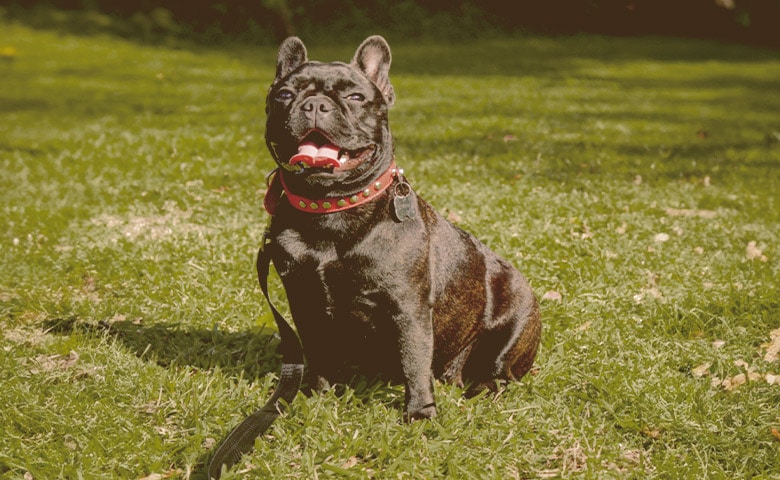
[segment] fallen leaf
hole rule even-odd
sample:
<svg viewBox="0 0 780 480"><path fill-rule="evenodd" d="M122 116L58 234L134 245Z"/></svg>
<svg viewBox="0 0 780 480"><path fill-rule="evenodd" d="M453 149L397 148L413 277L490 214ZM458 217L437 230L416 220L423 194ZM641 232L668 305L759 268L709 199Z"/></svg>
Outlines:
<svg viewBox="0 0 780 480"><path fill-rule="evenodd" d="M756 241L750 241L746 248L746 258L749 260L759 259L760 261L765 262L768 260L766 256L763 253L762 249L758 245Z"/></svg>
<svg viewBox="0 0 780 480"><path fill-rule="evenodd" d="M621 235L625 234L627 230L627 226L626 222L623 222L620 226L615 229L615 232L620 235Z"/></svg>
<svg viewBox="0 0 780 480"><path fill-rule="evenodd" d="M582 225L582 229L583 231L581 235L581 239L593 238L594 235L585 221L583 221Z"/></svg>
<svg viewBox="0 0 780 480"><path fill-rule="evenodd" d="M512 142L517 141L517 137L516 136L511 134L508 134L503 137L503 141L506 142Z"/></svg>
<svg viewBox="0 0 780 480"><path fill-rule="evenodd" d="M559 302L562 301L562 295L560 292L554 291L548 291L542 296L542 300L546 300L555 301Z"/></svg>
<svg viewBox="0 0 780 480"><path fill-rule="evenodd" d="M764 377L765 381L770 385L771 385L775 384L780 385L780 375L776 375L771 373L768 373L764 375Z"/></svg>
<svg viewBox="0 0 780 480"><path fill-rule="evenodd" d="M694 250L695 253L700 255L704 253L704 251L703 247L698 246L700 247L695 247Z"/></svg>
<svg viewBox="0 0 780 480"><path fill-rule="evenodd" d="M660 233L656 235L655 234L654 240L655 242L662 243L667 241L671 238L668 234L664 233Z"/></svg>
<svg viewBox="0 0 780 480"><path fill-rule="evenodd" d="M726 342L723 340L716 340L712 342L712 347L715 349L719 349L725 346Z"/></svg>
<svg viewBox="0 0 780 480"><path fill-rule="evenodd" d="M641 434L642 434L647 437L654 439L659 439L661 435L661 433L659 429L651 428L646 426L641 430Z"/></svg>
<svg viewBox="0 0 780 480"><path fill-rule="evenodd" d="M772 435L774 436L776 440L780 441L780 431L776 428L773 427L771 430Z"/></svg>
<svg viewBox="0 0 780 480"><path fill-rule="evenodd" d="M750 369L750 367L748 363L741 359L739 359L734 361L734 365L738 367L744 368L749 371Z"/></svg>
<svg viewBox="0 0 780 480"><path fill-rule="evenodd" d="M694 368L691 372L694 377L700 378L704 376L709 374L709 367L710 369L712 363L708 362L703 364L702 364Z"/></svg>
<svg viewBox="0 0 780 480"><path fill-rule="evenodd" d="M7 61L13 61L15 57L16 57L18 53L16 48L11 46L5 46L2 48L0 48L0 57Z"/></svg>
<svg viewBox="0 0 780 480"><path fill-rule="evenodd" d="M664 298L663 294L657 288L653 287L646 290L645 293L651 297L656 300L663 300Z"/></svg>
<svg viewBox="0 0 780 480"><path fill-rule="evenodd" d="M780 354L780 328L773 330L770 334L770 343L766 345L767 347L767 351L764 357L764 362L773 362L777 361Z"/></svg>
<svg viewBox="0 0 780 480"><path fill-rule="evenodd" d="M586 321L586 322L580 325L577 329L577 330L582 331L587 331L591 326L592 325L592 321Z"/></svg>
<svg viewBox="0 0 780 480"><path fill-rule="evenodd" d="M145 477L140 478L137 480L162 480L163 478L163 476L161 474L157 473L153 473Z"/></svg>
<svg viewBox="0 0 780 480"><path fill-rule="evenodd" d="M637 464L641 463L642 456L642 452L638 450L629 450L622 453L622 458L632 463Z"/></svg>
<svg viewBox="0 0 780 480"><path fill-rule="evenodd" d="M451 223L455 223L456 224L461 222L462 220L461 216L456 212L454 211L449 211L447 217L447 218Z"/></svg>
<svg viewBox="0 0 780 480"><path fill-rule="evenodd" d="M78 442L70 435L65 435L63 442L64 446L68 449L74 451L78 449Z"/></svg>
<svg viewBox="0 0 780 480"><path fill-rule="evenodd" d="M636 185L641 185L643 180L641 175L636 175L633 183Z"/></svg>
<svg viewBox="0 0 780 480"><path fill-rule="evenodd" d="M747 383L747 376L741 373L729 379L723 380L722 384L725 390L732 391L744 384Z"/></svg>
<svg viewBox="0 0 780 480"><path fill-rule="evenodd" d="M351 456L347 461L342 464L341 468L346 469L352 468L353 467L358 464L359 460L356 456Z"/></svg>
<svg viewBox="0 0 780 480"><path fill-rule="evenodd" d="M711 387L715 388L717 387L721 387L723 382L721 379L715 376L714 375L711 379Z"/></svg>
<svg viewBox="0 0 780 480"><path fill-rule="evenodd" d="M759 258L763 253L761 249L757 245L757 241L750 241L746 248L746 257L749 259Z"/></svg>

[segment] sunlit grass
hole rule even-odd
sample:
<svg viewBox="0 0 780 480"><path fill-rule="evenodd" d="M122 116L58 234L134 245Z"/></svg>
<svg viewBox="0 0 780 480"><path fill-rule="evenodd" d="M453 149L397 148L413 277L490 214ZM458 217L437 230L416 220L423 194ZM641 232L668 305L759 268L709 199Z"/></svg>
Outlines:
<svg viewBox="0 0 780 480"><path fill-rule="evenodd" d="M465 400L457 388L437 385L439 418L404 426L399 409L404 396L400 387L360 384L341 393L298 398L246 461L226 478L751 478L777 478L780 461L780 385L767 382L780 363L764 360L772 331L779 328L780 164L780 62L776 53L717 43L657 38L615 39L602 37L516 38L457 45L393 43L394 64L391 75L399 100L390 114L398 161L418 191L434 206L517 265L530 281L542 301L544 329L537 371L498 396ZM5 24L0 32L0 49L14 51L13 60L0 62L0 209L0 476L21 478L141 478L153 473L182 478L204 478L199 469L213 447L244 415L267 399L279 367L272 319L255 284L254 259L266 218L261 206L265 175L273 166L263 141L265 91L272 77L275 52L270 48L235 47L198 51L155 48L105 37L77 37ZM309 48L313 58L349 60L355 46L316 46ZM278 281L272 295L284 306Z"/></svg>

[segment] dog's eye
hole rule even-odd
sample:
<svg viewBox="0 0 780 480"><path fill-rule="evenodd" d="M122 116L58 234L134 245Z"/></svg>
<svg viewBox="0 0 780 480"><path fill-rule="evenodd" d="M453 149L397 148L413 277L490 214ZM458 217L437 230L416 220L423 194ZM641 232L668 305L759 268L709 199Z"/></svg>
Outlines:
<svg viewBox="0 0 780 480"><path fill-rule="evenodd" d="M352 93L346 97L347 99L352 101L361 102L365 100L365 96L363 94L357 93Z"/></svg>
<svg viewBox="0 0 780 480"><path fill-rule="evenodd" d="M295 96L294 95L291 91L287 90L282 90L278 92L277 93L275 98L280 101L287 101L293 98Z"/></svg>

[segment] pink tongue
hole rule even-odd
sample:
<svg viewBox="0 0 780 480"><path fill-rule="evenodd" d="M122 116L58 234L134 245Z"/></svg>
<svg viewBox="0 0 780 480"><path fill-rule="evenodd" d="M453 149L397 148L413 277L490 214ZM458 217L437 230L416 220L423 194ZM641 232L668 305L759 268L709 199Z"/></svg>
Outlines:
<svg viewBox="0 0 780 480"><path fill-rule="evenodd" d="M299 146L298 153L293 156L290 161L290 165L294 165L300 163L310 167L337 167L341 165L338 159L339 148L332 145L324 145L319 147L312 143L303 143Z"/></svg>

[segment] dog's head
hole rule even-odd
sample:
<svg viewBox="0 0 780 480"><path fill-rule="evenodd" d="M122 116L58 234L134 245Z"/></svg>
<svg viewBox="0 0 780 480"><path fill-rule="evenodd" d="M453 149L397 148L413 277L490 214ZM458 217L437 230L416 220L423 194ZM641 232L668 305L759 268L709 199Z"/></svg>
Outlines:
<svg viewBox="0 0 780 480"><path fill-rule="evenodd" d="M326 63L308 61L305 46L298 37L289 37L282 44L278 54L276 75L266 101L266 143L275 160L283 169L295 173L290 180L301 188L332 193L372 179L376 173L388 168L393 158L393 145L388 123L388 111L394 101L394 94L388 75L392 56L387 42L381 36L373 36L366 39L358 48L350 64L336 62Z"/></svg>

